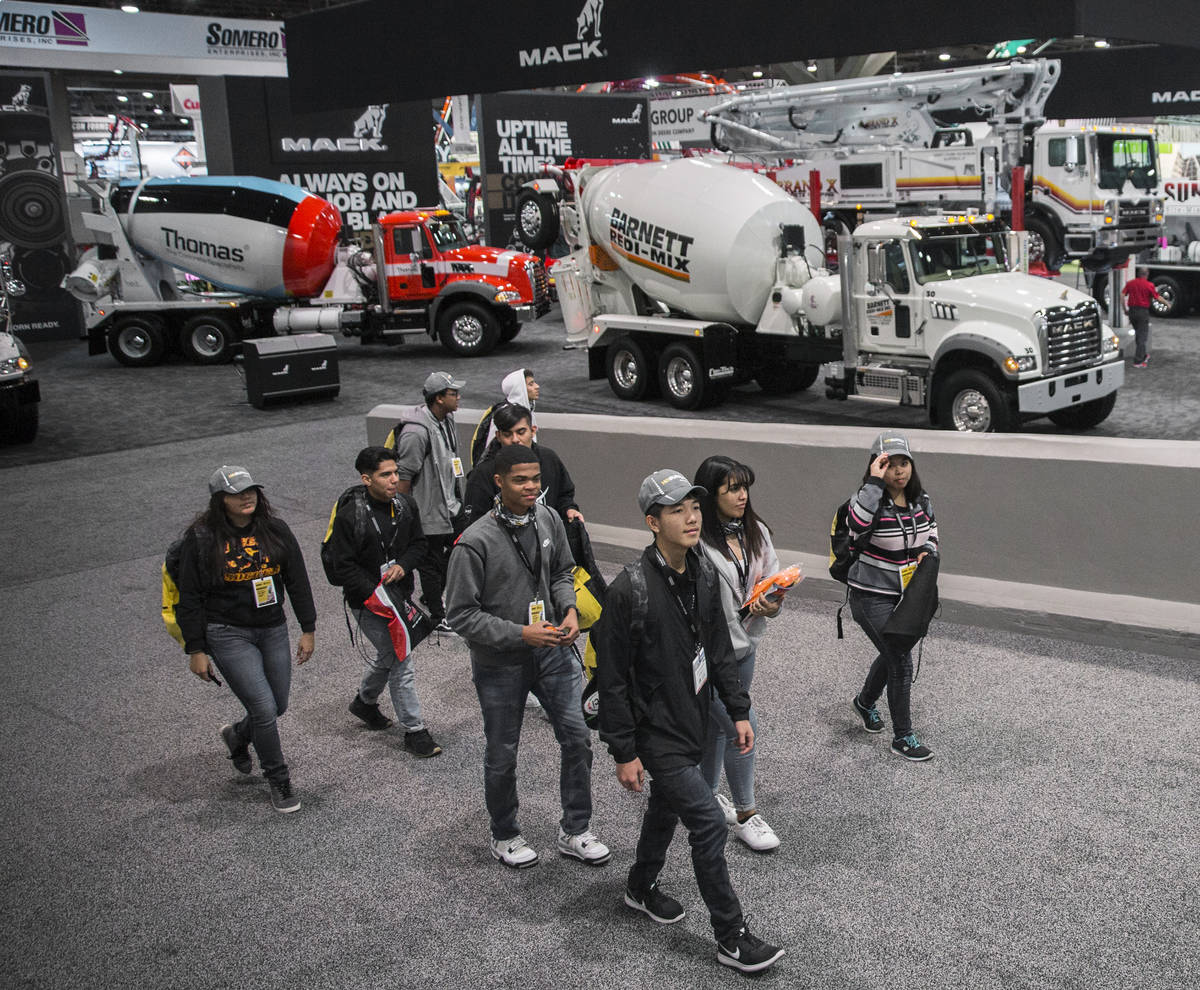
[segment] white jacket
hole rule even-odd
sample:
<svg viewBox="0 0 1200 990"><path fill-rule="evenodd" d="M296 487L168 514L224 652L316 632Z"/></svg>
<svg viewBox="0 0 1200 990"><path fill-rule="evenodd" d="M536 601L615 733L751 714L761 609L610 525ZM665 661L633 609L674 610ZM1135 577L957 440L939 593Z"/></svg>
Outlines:
<svg viewBox="0 0 1200 990"><path fill-rule="evenodd" d="M777 554L766 528L760 523L760 529L764 542L763 548L759 554L750 558L745 590L741 588L736 563L702 540L700 544L704 552L716 568L720 579L722 605L728 622L731 640L736 658L740 661L756 648L766 629L766 618L761 616L739 620L738 613L750 591L758 581L781 570Z"/></svg>

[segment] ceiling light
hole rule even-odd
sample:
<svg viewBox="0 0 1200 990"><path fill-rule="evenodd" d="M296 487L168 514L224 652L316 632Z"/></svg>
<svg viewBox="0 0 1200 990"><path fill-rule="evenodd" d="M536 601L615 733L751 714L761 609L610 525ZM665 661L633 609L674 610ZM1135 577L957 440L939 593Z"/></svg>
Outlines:
<svg viewBox="0 0 1200 990"><path fill-rule="evenodd" d="M119 75L123 74L123 70L118 68L113 70L113 73Z"/></svg>
<svg viewBox="0 0 1200 990"><path fill-rule="evenodd" d="M125 94L120 94L116 97L119 102L126 103L130 100Z"/></svg>
<svg viewBox="0 0 1200 990"><path fill-rule="evenodd" d="M763 70L757 69L753 70L751 74L754 79L762 78L763 74Z"/></svg>
<svg viewBox="0 0 1200 990"><path fill-rule="evenodd" d="M123 12L133 14L139 13L141 9L137 6L132 4L124 4L120 8Z"/></svg>
<svg viewBox="0 0 1200 990"><path fill-rule="evenodd" d="M147 99L152 99L154 95L151 91L143 91L142 96Z"/></svg>
<svg viewBox="0 0 1200 990"><path fill-rule="evenodd" d="M1017 54L1025 54L1027 51L1027 46L1023 45L1018 46L1016 50Z"/></svg>
<svg viewBox="0 0 1200 990"><path fill-rule="evenodd" d="M185 117L179 117L179 122L186 125L190 123L189 118Z"/></svg>
<svg viewBox="0 0 1200 990"><path fill-rule="evenodd" d="M1109 43L1103 39L1096 39L1093 45L1097 48L1107 48Z"/></svg>
<svg viewBox="0 0 1200 990"><path fill-rule="evenodd" d="M948 52L943 52L938 55L938 60L944 62L951 60L951 56Z"/></svg>
<svg viewBox="0 0 1200 990"><path fill-rule="evenodd" d="M163 115L164 111L159 107L155 107L153 111L154 115Z"/></svg>
<svg viewBox="0 0 1200 990"><path fill-rule="evenodd" d="M817 70L817 65L815 61L810 61L806 66L806 71L814 74Z"/></svg>

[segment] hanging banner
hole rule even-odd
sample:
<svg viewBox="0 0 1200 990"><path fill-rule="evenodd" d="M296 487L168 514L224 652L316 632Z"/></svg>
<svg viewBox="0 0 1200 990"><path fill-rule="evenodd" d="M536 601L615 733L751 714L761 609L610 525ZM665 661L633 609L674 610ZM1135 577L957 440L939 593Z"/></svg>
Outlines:
<svg viewBox="0 0 1200 990"><path fill-rule="evenodd" d="M729 99L728 94L713 94L704 96L654 99L650 105L651 138L656 145L674 143L688 145L711 146L711 126L701 118L701 113L720 102Z"/></svg>
<svg viewBox="0 0 1200 990"><path fill-rule="evenodd" d="M79 7L4 0L0 4L0 63L51 69L114 69L182 75L244 73L283 77L287 74L286 41L281 21L124 12L96 7Z"/></svg>
<svg viewBox="0 0 1200 990"><path fill-rule="evenodd" d="M479 102L478 129L484 175L485 204L489 245L506 246L512 237L516 200L522 184L540 174L543 163L561 164L571 157L606 158L649 158L651 153L647 99L638 95L573 96L546 95L531 93L509 93L481 97Z"/></svg>
<svg viewBox="0 0 1200 990"><path fill-rule="evenodd" d="M353 230L366 230L380 213L438 205L436 160L431 138L428 107L425 103L377 104L318 114L293 114L285 80L232 77L218 80L200 80L201 100L208 113L202 117L209 174L255 175L294 184L326 199L342 212L345 224ZM221 106L223 112L213 115L213 104ZM215 125L214 116L226 121Z"/></svg>

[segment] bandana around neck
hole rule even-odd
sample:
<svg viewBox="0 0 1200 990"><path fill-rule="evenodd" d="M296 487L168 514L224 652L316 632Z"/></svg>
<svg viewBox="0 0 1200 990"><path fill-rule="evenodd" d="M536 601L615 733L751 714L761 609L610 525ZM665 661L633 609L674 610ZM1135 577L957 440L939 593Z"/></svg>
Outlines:
<svg viewBox="0 0 1200 990"><path fill-rule="evenodd" d="M505 507L498 493L494 498L494 506L493 510L498 520L512 527L523 527L533 520L534 509L523 515L518 515L513 513Z"/></svg>
<svg viewBox="0 0 1200 990"><path fill-rule="evenodd" d="M724 533L728 535L737 535L741 533L743 529L743 519L735 519L721 524Z"/></svg>

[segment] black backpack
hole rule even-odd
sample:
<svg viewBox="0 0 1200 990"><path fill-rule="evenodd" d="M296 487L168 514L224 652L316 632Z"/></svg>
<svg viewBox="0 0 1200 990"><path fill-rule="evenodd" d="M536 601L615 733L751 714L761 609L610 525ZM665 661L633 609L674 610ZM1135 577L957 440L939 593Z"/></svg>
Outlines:
<svg viewBox="0 0 1200 990"><path fill-rule="evenodd" d="M369 509L365 485L359 484L346 489L337 499L331 512L326 532L321 544L320 553L321 561L326 577L330 584L337 586L342 584L335 571L332 559L330 543L334 521L337 515L348 502L354 500L355 508L353 530L356 542L360 542L367 531L369 523ZM405 500L398 496L394 501L398 517L404 510Z"/></svg>

